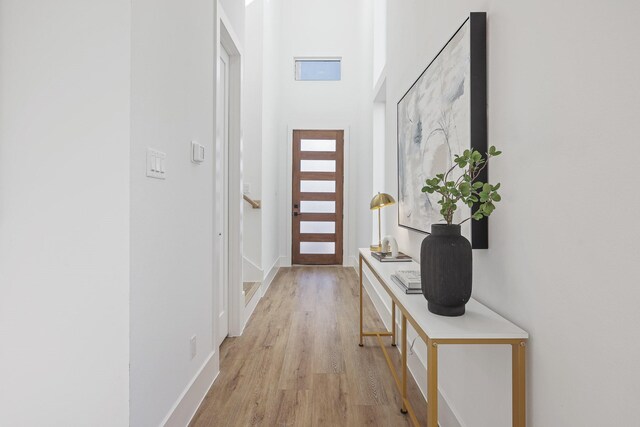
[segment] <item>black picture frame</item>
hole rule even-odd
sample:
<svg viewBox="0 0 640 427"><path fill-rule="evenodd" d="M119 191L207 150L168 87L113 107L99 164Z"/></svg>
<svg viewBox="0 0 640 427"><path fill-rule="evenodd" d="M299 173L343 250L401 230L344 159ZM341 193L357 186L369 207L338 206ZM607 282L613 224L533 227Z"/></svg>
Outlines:
<svg viewBox="0 0 640 427"><path fill-rule="evenodd" d="M400 177L399 116L400 104L427 71L433 63L464 26L469 22L470 51L469 70L470 82L470 148L486 153L488 148L487 90L487 59L486 36L486 12L472 12L441 49L400 99L397 103L396 109L397 117L396 128L397 132L396 137L398 185L398 192L400 196ZM481 221L471 220L471 243L473 249L488 249L488 220L485 216ZM427 232L400 223L400 207L398 203L398 226L426 234ZM488 178L488 164L477 179L486 182ZM477 211L478 206L476 204L471 210L472 214Z"/></svg>

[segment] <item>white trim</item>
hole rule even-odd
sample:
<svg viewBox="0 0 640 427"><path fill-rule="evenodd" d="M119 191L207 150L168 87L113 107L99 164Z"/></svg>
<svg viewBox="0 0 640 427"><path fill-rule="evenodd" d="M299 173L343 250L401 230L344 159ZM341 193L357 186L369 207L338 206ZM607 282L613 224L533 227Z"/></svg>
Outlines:
<svg viewBox="0 0 640 427"><path fill-rule="evenodd" d="M248 267L256 271L257 272L258 270L261 274L263 271L261 267L260 267L254 262L246 256L243 255L244 262L245 260L246 262Z"/></svg>
<svg viewBox="0 0 640 427"><path fill-rule="evenodd" d="M253 297L245 307L245 318L244 327L248 323L259 302L265 294L272 282L279 269L279 259L278 257L270 269L268 275L261 280L260 287Z"/></svg>
<svg viewBox="0 0 640 427"><path fill-rule="evenodd" d="M280 256L279 259L279 263L280 267L292 267L291 258L290 254L285 256ZM290 238L289 236L289 240L290 242Z"/></svg>
<svg viewBox="0 0 640 427"><path fill-rule="evenodd" d="M265 295L272 282L280 268L280 257L276 259L274 263L269 270L268 274L266 275L264 279L261 287L261 291L263 296Z"/></svg>
<svg viewBox="0 0 640 427"><path fill-rule="evenodd" d="M217 295L220 300L216 318L218 327L216 340L218 347L229 334L229 305L230 298L229 293L230 289L229 270L229 236L230 232L229 221L229 196L228 192L229 162L229 72L230 57L226 49L220 46L217 66L218 78L217 76L218 94L216 101L216 134L215 163L215 178L216 208L215 213L218 236L215 249L217 254L215 258L220 286L221 288Z"/></svg>
<svg viewBox="0 0 640 427"><path fill-rule="evenodd" d="M238 37L233 28L231 21L225 11L221 3L218 2L217 14L220 24L219 29L221 29L223 25L227 34L223 35L219 31L219 36L224 37L228 37L228 40L224 40L224 44L228 51L230 55L237 56L243 56L243 51L242 44L239 37ZM220 37L218 40L221 41Z"/></svg>
<svg viewBox="0 0 640 427"><path fill-rule="evenodd" d="M383 322L386 328L391 329L391 301L387 294L380 286L375 284L376 280L367 269L363 269L364 273L363 282L363 286L370 298L379 316ZM425 400L426 400L426 369L426 355L422 355L416 351L408 354L407 358L409 371L417 384ZM438 401L439 415L439 425L443 427L466 427L447 400L439 387L439 397ZM407 332L410 343L413 336L417 336L409 324ZM397 335L401 337L402 331L401 327L396 318ZM358 272L358 266L353 266L357 274ZM400 351L401 347L399 345L396 351Z"/></svg>
<svg viewBox="0 0 640 427"><path fill-rule="evenodd" d="M216 50L223 48L230 54L229 75L230 80L229 131L228 156L229 160L228 180L229 192L229 228L228 232L229 248L229 336L240 336L243 331L245 322L244 315L245 308L243 294L242 265L242 217L243 207L241 194L242 190L241 160L242 156L241 88L242 84L242 49L241 44L222 6L218 4L218 24ZM216 54L216 61L219 55L219 50Z"/></svg>
<svg viewBox="0 0 640 427"><path fill-rule="evenodd" d="M373 102L386 102L386 64L374 86L373 91Z"/></svg>
<svg viewBox="0 0 640 427"><path fill-rule="evenodd" d="M315 123L306 121L302 123L290 123L287 127L287 153L286 157L287 161L286 174L286 199L284 205L287 213L292 212L292 168L293 130L303 130L307 129L320 130L344 130L343 153L343 174L344 178L343 189L343 266L348 266L349 250L351 242L349 238L350 230L350 208L349 204L350 200L350 176L351 172L350 157L350 150L351 146L350 135L350 126L345 123ZM286 251L284 256L285 260L283 266L291 266L292 254L292 218L291 214L287 214L285 223L286 231Z"/></svg>
<svg viewBox="0 0 640 427"><path fill-rule="evenodd" d="M248 323L259 302L266 293L276 275L279 270L279 263L280 259L278 257L269 271L268 275L264 278L260 286L260 288L254 295L249 304L245 306L245 318L244 327Z"/></svg>
<svg viewBox="0 0 640 427"><path fill-rule="evenodd" d="M259 288L254 294L248 304L245 305L244 310L244 322L243 329L247 325L257 305L263 296Z"/></svg>
<svg viewBox="0 0 640 427"><path fill-rule="evenodd" d="M211 241L213 245L213 262L211 262L211 274L212 280L211 285L212 289L211 308L211 340L214 351L218 348L217 342L218 330L219 326L217 321L218 315L218 304L217 297L219 289L217 260L219 256L216 249L218 246L217 223L218 217L216 213L217 196L214 194L211 208L213 213L212 217L211 232ZM218 78L219 56L218 48L219 32L218 26L219 20L218 13L219 13L217 6L214 11L214 34L212 34L214 46L213 68L214 72L212 76L213 82L212 86L213 90L211 94L213 105L213 141L212 152L215 152L216 141L217 137L218 91ZM214 156L212 156L213 178L213 185L214 193L217 185L216 161Z"/></svg>
<svg viewBox="0 0 640 427"><path fill-rule="evenodd" d="M209 356L204 364L184 390L160 425L167 427L183 427L189 424L193 418L219 373L218 359L215 349Z"/></svg>
<svg viewBox="0 0 640 427"><path fill-rule="evenodd" d="M329 61L342 61L343 56L294 56L294 61L322 61L324 60Z"/></svg>
<svg viewBox="0 0 640 427"><path fill-rule="evenodd" d="M243 282L262 282L264 275L263 270L250 260L250 259L243 255L242 260L243 265L242 270L242 276Z"/></svg>

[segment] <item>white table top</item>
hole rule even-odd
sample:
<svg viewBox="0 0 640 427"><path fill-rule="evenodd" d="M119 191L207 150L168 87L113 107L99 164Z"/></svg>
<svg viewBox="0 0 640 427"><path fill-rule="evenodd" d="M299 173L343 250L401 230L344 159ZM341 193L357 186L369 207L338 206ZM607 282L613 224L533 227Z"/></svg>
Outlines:
<svg viewBox="0 0 640 427"><path fill-rule="evenodd" d="M360 248L360 253L385 283L386 287L406 310L430 339L528 339L528 333L482 304L472 298L466 305L466 311L463 316L455 317L449 317L437 315L428 311L427 302L422 294L406 294L390 277L397 270L420 270L420 265L414 261L410 262L391 262L383 263L375 259L368 248ZM367 269L367 265L363 263L363 270Z"/></svg>

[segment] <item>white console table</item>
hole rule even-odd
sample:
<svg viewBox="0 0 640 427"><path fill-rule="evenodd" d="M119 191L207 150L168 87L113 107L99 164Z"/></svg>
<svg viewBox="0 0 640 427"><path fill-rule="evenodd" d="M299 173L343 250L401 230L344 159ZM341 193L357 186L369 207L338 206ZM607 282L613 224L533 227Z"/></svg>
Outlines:
<svg viewBox="0 0 640 427"><path fill-rule="evenodd" d="M373 257L368 248L359 249L360 303L360 341L358 345L363 346L363 337L376 337L386 359L402 398L402 412L409 415L412 422L415 426L419 424L407 396L407 321L411 324L427 347L427 403L427 422L429 427L438 427L438 346L450 344L477 344L510 345L512 349L512 410L514 427L525 427L526 422L525 407L526 400L525 373L525 356L528 333L472 298L466 305L466 313L459 317L447 317L436 315L428 311L426 301L422 294L407 294L396 285L390 277L396 270L419 269L419 264L415 262L402 262L382 263ZM363 331L363 263L367 266L392 299L392 331L367 332ZM396 346L396 305L401 312L401 324L402 334L401 347L402 359L401 376L398 376L381 337L391 336L391 345Z"/></svg>

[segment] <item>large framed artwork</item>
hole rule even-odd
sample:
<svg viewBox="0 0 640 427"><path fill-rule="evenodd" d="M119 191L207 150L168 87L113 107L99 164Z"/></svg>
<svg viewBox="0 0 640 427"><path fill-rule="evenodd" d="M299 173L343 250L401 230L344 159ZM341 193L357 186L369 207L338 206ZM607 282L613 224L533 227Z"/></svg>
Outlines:
<svg viewBox="0 0 640 427"><path fill-rule="evenodd" d="M432 223L442 222L437 194L422 193L421 189L426 179L447 171L453 164L454 156L472 147L485 154L487 150L486 30L486 12L477 12L470 15L417 79L397 104L398 208L398 222L400 226L427 233ZM485 217L482 221L468 221L465 225L471 235L471 242L474 249L488 248L488 223ZM469 209L464 208L456 213L457 223L469 216ZM488 167L479 179L486 182Z"/></svg>

